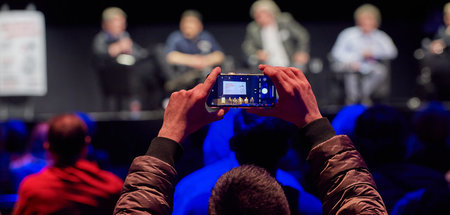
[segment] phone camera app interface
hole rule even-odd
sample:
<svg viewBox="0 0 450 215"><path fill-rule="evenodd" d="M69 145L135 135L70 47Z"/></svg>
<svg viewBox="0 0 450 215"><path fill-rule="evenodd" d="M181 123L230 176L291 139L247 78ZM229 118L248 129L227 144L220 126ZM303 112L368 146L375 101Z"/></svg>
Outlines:
<svg viewBox="0 0 450 215"><path fill-rule="evenodd" d="M216 97L210 101L210 104L214 106L239 106L258 107L273 106L276 102L276 93L275 88L270 79L265 76L259 75L224 75L218 77L217 84L213 90Z"/></svg>

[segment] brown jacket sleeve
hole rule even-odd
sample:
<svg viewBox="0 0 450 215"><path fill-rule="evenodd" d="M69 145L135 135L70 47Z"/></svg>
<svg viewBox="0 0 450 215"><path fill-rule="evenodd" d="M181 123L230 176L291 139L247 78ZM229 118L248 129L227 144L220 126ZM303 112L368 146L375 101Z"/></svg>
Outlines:
<svg viewBox="0 0 450 215"><path fill-rule="evenodd" d="M179 144L169 139L156 137L152 142L146 155L135 158L132 163L122 189L122 193L115 207L114 214L171 214L172 210L175 185L176 171L173 166L175 161L181 156L182 150Z"/></svg>
<svg viewBox="0 0 450 215"><path fill-rule="evenodd" d="M312 147L307 158L311 166L313 180L316 184L323 207L323 214L387 214L386 208L382 199L378 192L374 181L363 159L349 138L343 135L336 136L333 129L327 119L323 118L315 121L303 128L301 132L304 140L308 140Z"/></svg>

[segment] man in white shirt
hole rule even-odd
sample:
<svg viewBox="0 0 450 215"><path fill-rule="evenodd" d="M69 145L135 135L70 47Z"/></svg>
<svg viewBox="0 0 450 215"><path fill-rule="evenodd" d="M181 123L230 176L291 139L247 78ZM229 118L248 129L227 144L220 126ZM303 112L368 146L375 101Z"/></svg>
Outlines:
<svg viewBox="0 0 450 215"><path fill-rule="evenodd" d="M388 79L388 68L384 61L394 59L397 55L397 50L391 38L384 32L378 29L381 19L380 11L375 6L368 4L364 4L357 9L354 15L356 26L350 27L342 31L339 35L336 42L333 47L331 52L334 62L334 69L338 72L347 72L344 74L346 101L347 104L362 102L366 104L371 104L371 97L376 90Z"/></svg>

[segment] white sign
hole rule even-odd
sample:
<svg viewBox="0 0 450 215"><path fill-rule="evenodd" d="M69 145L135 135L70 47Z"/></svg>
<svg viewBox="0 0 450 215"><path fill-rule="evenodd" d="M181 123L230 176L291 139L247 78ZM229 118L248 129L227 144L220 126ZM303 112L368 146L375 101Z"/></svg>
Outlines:
<svg viewBox="0 0 450 215"><path fill-rule="evenodd" d="M47 90L46 63L45 23L43 14L38 11L15 10L11 11L0 11L0 96L41 96L46 94Z"/></svg>
<svg viewBox="0 0 450 215"><path fill-rule="evenodd" d="M246 95L246 82L230 81L223 81L223 94L226 95Z"/></svg>

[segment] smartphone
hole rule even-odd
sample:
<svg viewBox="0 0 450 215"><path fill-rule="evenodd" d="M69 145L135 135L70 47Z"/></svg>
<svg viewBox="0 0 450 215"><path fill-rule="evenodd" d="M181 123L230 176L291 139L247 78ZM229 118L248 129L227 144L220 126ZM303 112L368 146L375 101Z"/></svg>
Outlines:
<svg viewBox="0 0 450 215"><path fill-rule="evenodd" d="M274 107L278 99L278 98L275 86L268 76L261 74L225 74L223 75L219 75L211 91L207 100L207 105L211 107L243 107L241 108L250 107Z"/></svg>

